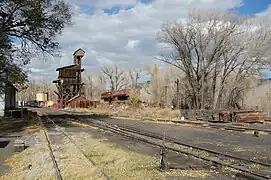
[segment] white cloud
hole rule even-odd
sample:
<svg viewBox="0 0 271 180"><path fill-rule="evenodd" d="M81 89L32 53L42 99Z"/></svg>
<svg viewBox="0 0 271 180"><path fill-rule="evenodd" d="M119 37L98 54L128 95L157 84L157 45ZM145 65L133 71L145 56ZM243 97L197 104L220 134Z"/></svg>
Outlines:
<svg viewBox="0 0 271 180"><path fill-rule="evenodd" d="M271 3L268 8L264 11L257 14L256 13L256 17L262 21L262 22L269 23L270 26L271 22Z"/></svg>
<svg viewBox="0 0 271 180"><path fill-rule="evenodd" d="M137 1L138 0L90 0L92 1L86 0L70 0L68 1L72 4L80 4L92 6L98 8L109 8L113 6L119 6L124 7L132 5L135 5Z"/></svg>
<svg viewBox="0 0 271 180"><path fill-rule="evenodd" d="M128 50L126 51L133 50L139 45L140 41L138 40L128 40L128 42L126 46L125 45L125 49Z"/></svg>
<svg viewBox="0 0 271 180"><path fill-rule="evenodd" d="M257 16L266 16L270 18L271 18L271 3L266 10L262 12L258 13L257 12Z"/></svg>
<svg viewBox="0 0 271 180"><path fill-rule="evenodd" d="M40 69L30 68L29 70L33 73L40 73L44 71L44 69Z"/></svg>
<svg viewBox="0 0 271 180"><path fill-rule="evenodd" d="M56 77L55 69L60 66L72 64L72 54L77 48L81 48L86 51L86 55L83 59L83 65L86 70L97 71L102 63L116 63L122 66L139 68L148 63L158 62L154 57L165 51L164 45L157 42L156 37L157 33L160 29L161 24L169 20L184 20L188 12L191 8L208 9L206 8L219 9L229 9L241 5L241 0L169 0L156 0L148 5L140 3L136 3L138 0L95 0L91 1L83 0L68 0L72 3L75 13L73 20L75 24L71 27L65 29L62 35L58 39L59 43L60 41L62 58L58 59L50 59L44 62L36 61L29 66L36 69L42 69L47 72L51 79ZM97 8L109 8L115 5L126 7L130 5L135 5L131 10L123 10L118 13L113 15L109 15L100 11L92 15L80 10L81 5L88 5ZM46 75L44 73L40 75Z"/></svg>

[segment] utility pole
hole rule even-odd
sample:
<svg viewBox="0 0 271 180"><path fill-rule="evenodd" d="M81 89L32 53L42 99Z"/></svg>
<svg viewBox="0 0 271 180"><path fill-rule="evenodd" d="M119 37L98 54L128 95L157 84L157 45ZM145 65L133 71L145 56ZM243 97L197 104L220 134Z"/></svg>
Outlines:
<svg viewBox="0 0 271 180"><path fill-rule="evenodd" d="M63 81L64 83L63 79L60 79L60 93L61 97L60 102L60 107L62 110L63 106L63 94L64 96L63 89Z"/></svg>
<svg viewBox="0 0 271 180"><path fill-rule="evenodd" d="M205 90L204 81L204 76L203 74L201 81L202 85L201 86L201 103L200 101L201 107L200 105L201 109L204 109L204 88Z"/></svg>
<svg viewBox="0 0 271 180"><path fill-rule="evenodd" d="M139 76L139 73L137 71L136 76L135 87L137 90Z"/></svg>
<svg viewBox="0 0 271 180"><path fill-rule="evenodd" d="M163 86L165 87L165 94L164 95L165 99L164 97L165 102L164 103L164 107L166 107L167 101L167 92L168 86L167 85Z"/></svg>
<svg viewBox="0 0 271 180"><path fill-rule="evenodd" d="M176 89L176 97L177 103L176 101L177 105L177 109L179 109L180 102L179 101L179 80L177 77L177 80L175 82L177 86Z"/></svg>

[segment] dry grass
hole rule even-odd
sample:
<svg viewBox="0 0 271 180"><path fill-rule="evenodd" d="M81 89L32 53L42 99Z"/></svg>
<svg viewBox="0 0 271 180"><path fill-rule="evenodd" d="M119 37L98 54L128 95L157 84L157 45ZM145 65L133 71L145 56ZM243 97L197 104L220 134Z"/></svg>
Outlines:
<svg viewBox="0 0 271 180"><path fill-rule="evenodd" d="M202 157L207 157L211 155L208 153L208 152L200 150L195 149L190 147L182 146L181 146L177 144L171 143L167 143L168 146L171 147L187 152L187 153L191 153Z"/></svg>
<svg viewBox="0 0 271 180"><path fill-rule="evenodd" d="M52 179L57 179L55 174L55 170L50 156L48 148L45 141L45 137L42 132L40 137L42 144L38 146L28 148L20 153L16 153L5 162L12 168L11 172L10 172L0 177L1 180L5 180L18 179L22 180L33 179L45 180ZM64 138L57 146L53 144L52 148L54 152L55 157L62 175L63 179L71 179L75 180L90 179L100 180L105 179L100 170L90 163L87 160L78 150L77 148L66 139Z"/></svg>
<svg viewBox="0 0 271 180"><path fill-rule="evenodd" d="M69 179L78 180L87 179L104 180L106 179L101 172L99 168L96 167L92 164L81 154L77 148L70 143L68 139L64 139L64 144L56 146L53 146L54 154L58 163L59 168L63 179Z"/></svg>
<svg viewBox="0 0 271 180"><path fill-rule="evenodd" d="M264 166L257 164L250 164L248 165L249 169L260 169Z"/></svg>
<svg viewBox="0 0 271 180"><path fill-rule="evenodd" d="M53 145L53 151L62 175L64 179L82 180L83 179L93 179L97 180L106 178L101 173L102 167L108 175L113 179L124 180L129 179L133 180L142 179L150 180L157 179L165 179L169 176L175 176L182 177L182 179L187 179L184 177L195 178L207 178L216 172L205 170L175 170L165 173L158 171L160 157L155 157L141 154L125 149L120 148L113 144L104 141L107 139L93 139L92 136L86 133L72 133L71 137L77 144L90 158L94 160L97 165L96 167L91 163L79 152L77 148L70 143L69 140L64 138L59 145ZM43 144L35 147L31 147L20 153L16 153L5 162L12 168L12 171L0 177L1 180L20 179L20 180L31 179L37 179L41 180L50 179L56 179L52 161L51 160L47 146L43 142ZM41 141L44 141L44 136L41 134ZM28 168L30 164L32 168Z"/></svg>
<svg viewBox="0 0 271 180"><path fill-rule="evenodd" d="M26 150L21 153L17 153L7 160L6 162L12 169L12 171L0 177L1 180L5 180L18 179L22 180L27 179L38 179L42 180L51 179L55 179L53 165L50 159L46 146L38 146L40 147L35 147L26 149ZM28 168L29 165L32 165L31 169Z"/></svg>
<svg viewBox="0 0 271 180"><path fill-rule="evenodd" d="M155 157L144 155L131 151L124 149L119 148L115 145L104 142L107 139L99 140L95 140L91 138L88 134L82 133L81 135L73 138L81 141L77 141L87 154L98 164L103 165L105 171L114 179L123 180L130 179L128 180L147 179L164 179L168 176L173 176L199 178L207 178L214 172L205 170L177 170L171 171L167 173L162 173L158 171L159 161L160 157Z"/></svg>
<svg viewBox="0 0 271 180"><path fill-rule="evenodd" d="M23 132L28 133L34 133L40 131L40 129L41 129L39 125L35 124L33 125L32 125L24 127L23 126L23 130L22 128Z"/></svg>
<svg viewBox="0 0 271 180"><path fill-rule="evenodd" d="M48 150L45 144L39 146L27 148L27 149L20 153L15 153L13 156L6 160L6 163L12 168L11 172L8 173L3 176L0 177L1 180L5 180L18 179L22 180L27 179L38 179L42 180L51 179L56 179L54 175L54 171L52 162L50 158ZM31 168L28 167L31 165Z"/></svg>
<svg viewBox="0 0 271 180"><path fill-rule="evenodd" d="M30 133L34 133L40 131L40 126L38 125L36 120L28 120L24 122L18 123L15 121L11 121L7 118L4 118L4 120L0 121L0 132L2 133L7 132L5 133L16 132L20 132L26 134Z"/></svg>
<svg viewBox="0 0 271 180"><path fill-rule="evenodd" d="M111 106L107 104L101 104L96 107L97 108L85 109L74 109L74 111L88 113L86 112L90 113L114 117L127 117L135 119L142 119L163 120L180 120L180 111L178 110L172 110L168 108L163 109L159 108L147 107L133 108L128 105L115 105Z"/></svg>
<svg viewBox="0 0 271 180"><path fill-rule="evenodd" d="M231 149L234 151L232 152L249 152L252 150L250 149L239 147L235 147Z"/></svg>

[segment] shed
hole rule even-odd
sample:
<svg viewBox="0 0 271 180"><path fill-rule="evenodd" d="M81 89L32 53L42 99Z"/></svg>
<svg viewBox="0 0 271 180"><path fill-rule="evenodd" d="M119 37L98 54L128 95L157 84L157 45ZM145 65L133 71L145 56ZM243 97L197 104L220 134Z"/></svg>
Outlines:
<svg viewBox="0 0 271 180"><path fill-rule="evenodd" d="M16 107L16 92L18 91L16 87L12 84L10 83L6 83L4 87L4 92L0 94L0 116L4 116L5 115L5 111L13 109Z"/></svg>

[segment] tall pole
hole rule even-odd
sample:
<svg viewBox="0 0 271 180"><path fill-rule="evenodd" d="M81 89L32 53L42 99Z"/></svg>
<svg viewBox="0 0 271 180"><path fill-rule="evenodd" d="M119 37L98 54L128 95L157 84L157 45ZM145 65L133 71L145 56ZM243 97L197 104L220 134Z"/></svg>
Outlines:
<svg viewBox="0 0 271 180"><path fill-rule="evenodd" d="M136 75L135 88L136 90L137 88L138 85L136 84L138 84L139 74L137 71Z"/></svg>
<svg viewBox="0 0 271 180"><path fill-rule="evenodd" d="M63 95L62 88L62 84L60 84L60 109L62 109L63 101Z"/></svg>
<svg viewBox="0 0 271 180"><path fill-rule="evenodd" d="M163 96L165 96L164 100L165 98L164 107L166 107L167 101L167 90L168 86L165 86L165 95Z"/></svg>
<svg viewBox="0 0 271 180"><path fill-rule="evenodd" d="M204 76L203 74L201 81L202 85L201 86L201 104L200 102L201 106L200 105L201 109L204 109L204 87L205 89L204 82Z"/></svg>
<svg viewBox="0 0 271 180"><path fill-rule="evenodd" d="M176 89L176 98L177 100L176 99L177 103L177 109L179 109L180 102L179 101L179 80L177 77L177 80L175 82L177 86Z"/></svg>
<svg viewBox="0 0 271 180"><path fill-rule="evenodd" d="M60 97L61 95L60 103L60 107L62 110L63 106L63 93L64 95L63 90L63 79L60 79Z"/></svg>

